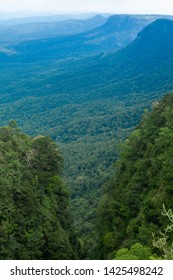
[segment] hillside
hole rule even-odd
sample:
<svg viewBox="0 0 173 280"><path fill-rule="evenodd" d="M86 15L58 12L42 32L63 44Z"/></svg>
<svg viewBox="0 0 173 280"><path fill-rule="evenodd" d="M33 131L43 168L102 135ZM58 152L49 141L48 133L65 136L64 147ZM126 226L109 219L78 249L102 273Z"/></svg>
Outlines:
<svg viewBox="0 0 173 280"><path fill-rule="evenodd" d="M173 94L164 96L163 100L158 103L153 104L153 110L149 113L145 113L141 122L137 128L132 133L128 139L124 143L120 157L115 167L114 175L104 189L104 194L98 213L100 218L98 222L100 241L99 253L101 252L100 257L105 259L111 257L110 253L115 253L119 249L125 247L129 247L138 242L153 249L153 238L152 234L157 234L166 227L167 221L165 217L161 215L163 203L167 209L173 209L172 197L173 191L173 164L172 160L173 152ZM168 240L169 244L171 244L171 240ZM158 254L162 252L156 251Z"/></svg>
<svg viewBox="0 0 173 280"><path fill-rule="evenodd" d="M60 175L60 171L62 168L62 157L59 153L56 144L51 141L49 137L39 136L32 138L21 132L16 126L15 122L11 121L10 126L0 127L0 163L1 167L0 182L0 230L1 234L0 239L0 260L11 259L15 260L20 259L78 259L80 251L79 244L72 228L72 221L69 212L69 194Z"/></svg>
<svg viewBox="0 0 173 280"><path fill-rule="evenodd" d="M106 84L106 94L110 95L110 93L115 94L118 92L124 93L135 92L139 92L167 91L172 89L172 77L173 57L172 53L173 39L172 35L173 33L173 20L159 19L149 25L140 32L135 40L126 47L115 54L104 55L97 58L97 65L96 63L86 68L83 73L81 71L80 81L84 83L84 75L89 75L90 84L96 84L104 90L104 84ZM102 79L98 79L98 75L102 77ZM109 80L109 85L105 82Z"/></svg>
<svg viewBox="0 0 173 280"><path fill-rule="evenodd" d="M135 17L128 15L112 15L107 19L106 23L92 30L87 32L84 36L85 44L94 45L97 50L97 52L108 52L118 50L127 45L136 38L137 35L139 31L140 31L152 21L150 20L141 18L136 19Z"/></svg>

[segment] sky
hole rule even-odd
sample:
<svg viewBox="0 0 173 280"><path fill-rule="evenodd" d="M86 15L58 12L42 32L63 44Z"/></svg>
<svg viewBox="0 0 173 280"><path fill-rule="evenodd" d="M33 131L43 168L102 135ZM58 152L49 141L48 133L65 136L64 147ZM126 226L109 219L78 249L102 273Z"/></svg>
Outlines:
<svg viewBox="0 0 173 280"><path fill-rule="evenodd" d="M22 10L47 11L70 12L97 12L114 13L149 14L173 14L173 0L0 0L0 11L18 11Z"/></svg>

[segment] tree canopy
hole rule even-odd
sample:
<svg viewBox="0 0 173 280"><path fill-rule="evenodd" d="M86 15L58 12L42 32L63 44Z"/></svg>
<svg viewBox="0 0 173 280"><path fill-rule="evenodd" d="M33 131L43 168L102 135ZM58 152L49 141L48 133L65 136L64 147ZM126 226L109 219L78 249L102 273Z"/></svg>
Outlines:
<svg viewBox="0 0 173 280"><path fill-rule="evenodd" d="M48 137L40 136L32 138L23 133L17 127L14 121L8 126L0 128L0 200L0 259L77 259L79 255L80 247L72 228L72 221L69 212L69 194L67 189L61 176L61 171L63 164L63 159L55 143Z"/></svg>
<svg viewBox="0 0 173 280"><path fill-rule="evenodd" d="M173 204L171 198L173 191L173 94L167 94L161 102L153 104L153 111L145 113L141 122L136 129L124 143L120 157L116 164L115 173L111 180L104 186L104 194L100 204L99 215L99 220L100 250L102 258L109 258L110 253L125 247L129 248L134 244L138 242L145 246L152 247L152 233L156 233L165 227L165 220L161 213L163 203L167 209L173 209Z"/></svg>

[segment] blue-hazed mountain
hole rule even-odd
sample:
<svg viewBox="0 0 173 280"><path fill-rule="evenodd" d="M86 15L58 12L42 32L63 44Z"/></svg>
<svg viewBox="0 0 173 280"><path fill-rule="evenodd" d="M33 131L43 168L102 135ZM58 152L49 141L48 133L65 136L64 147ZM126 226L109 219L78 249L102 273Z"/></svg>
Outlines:
<svg viewBox="0 0 173 280"><path fill-rule="evenodd" d="M0 22L1 24L10 25L26 23L37 22L58 22L67 20L72 19L77 20L88 19L94 17L98 15L98 13L92 13L94 12L88 13L59 13L51 11L44 11L46 12L40 11L24 11L10 12L0 11ZM99 14L106 18L110 16L112 14L106 13L101 13Z"/></svg>
<svg viewBox="0 0 173 280"><path fill-rule="evenodd" d="M110 50L114 51L119 49L125 46L136 38L138 32L140 31L147 25L151 22L151 19L144 19L141 15L138 19L132 16L128 15L111 15L105 24L85 34L85 39L87 44L92 45L96 45L99 51L110 51Z"/></svg>
<svg viewBox="0 0 173 280"><path fill-rule="evenodd" d="M15 21L15 23L11 22L0 22L0 46L9 46L12 44L17 44L21 42L30 40L55 37L59 36L63 36L85 32L92 29L104 24L106 22L106 18L98 15L91 18L85 19L73 19L58 21L57 22L56 17L50 17L49 21L46 17L42 17L42 22L34 22L34 21L23 23L18 20Z"/></svg>
<svg viewBox="0 0 173 280"><path fill-rule="evenodd" d="M91 84L95 83L99 86L105 87L105 94L109 93L113 94L127 92L138 92L168 91L173 88L173 83L172 79L173 75L173 20L159 19L149 25L140 32L135 40L125 48L116 53L100 55L95 60L93 64L87 65L83 72L80 71L81 76L79 81L86 84L84 76L87 74ZM100 79L97 77L103 77Z"/></svg>
<svg viewBox="0 0 173 280"><path fill-rule="evenodd" d="M94 53L116 51L125 46L134 39L141 30L153 20L149 19L146 19L142 17L137 18L127 15L113 15L104 23L106 19L99 16L83 21L68 21L57 23L36 23L21 25L18 31L19 26L10 27L9 31L2 30L1 43L3 46L3 42L9 45L8 40L14 39L13 46L6 47L16 53L13 59L32 61L30 60L68 58L82 55L84 56L89 55ZM16 40L23 40L24 42L18 45L14 45ZM90 29L96 25L102 25L84 33L87 28ZM64 35L68 35L74 33L82 33L69 36L61 36ZM30 40L32 39L45 38L40 40ZM17 35L11 35L15 33ZM53 37L55 38L48 38Z"/></svg>

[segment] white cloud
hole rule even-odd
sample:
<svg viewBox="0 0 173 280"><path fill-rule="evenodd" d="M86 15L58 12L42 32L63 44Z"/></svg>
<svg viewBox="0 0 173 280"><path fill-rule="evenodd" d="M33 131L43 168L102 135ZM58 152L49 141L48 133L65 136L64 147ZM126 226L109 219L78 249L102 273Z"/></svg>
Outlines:
<svg viewBox="0 0 173 280"><path fill-rule="evenodd" d="M12 11L25 10L43 10L72 11L100 11L104 12L125 13L152 13L169 14L173 14L173 1L171 0L113 0L0 0L0 10Z"/></svg>

